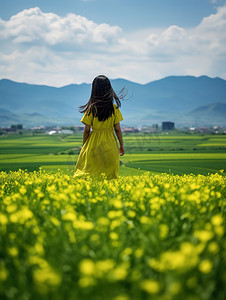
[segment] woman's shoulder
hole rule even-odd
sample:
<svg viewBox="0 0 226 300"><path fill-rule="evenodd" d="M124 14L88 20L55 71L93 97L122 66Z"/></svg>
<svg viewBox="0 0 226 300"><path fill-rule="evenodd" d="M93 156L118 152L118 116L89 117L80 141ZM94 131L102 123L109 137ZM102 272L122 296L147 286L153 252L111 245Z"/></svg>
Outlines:
<svg viewBox="0 0 226 300"><path fill-rule="evenodd" d="M114 110L120 108L115 104L113 104Z"/></svg>

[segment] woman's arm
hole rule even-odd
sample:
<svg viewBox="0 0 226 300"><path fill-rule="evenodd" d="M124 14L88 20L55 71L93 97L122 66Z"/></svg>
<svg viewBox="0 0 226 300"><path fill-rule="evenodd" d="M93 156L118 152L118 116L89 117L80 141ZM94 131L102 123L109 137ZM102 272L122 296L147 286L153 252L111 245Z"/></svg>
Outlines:
<svg viewBox="0 0 226 300"><path fill-rule="evenodd" d="M114 125L114 128L115 132L120 144L120 156L123 156L125 152L123 141L122 134L121 130L120 123L118 123Z"/></svg>
<svg viewBox="0 0 226 300"><path fill-rule="evenodd" d="M83 136L83 145L84 145L86 141L89 136L90 132L90 127L92 127L86 124L85 125Z"/></svg>

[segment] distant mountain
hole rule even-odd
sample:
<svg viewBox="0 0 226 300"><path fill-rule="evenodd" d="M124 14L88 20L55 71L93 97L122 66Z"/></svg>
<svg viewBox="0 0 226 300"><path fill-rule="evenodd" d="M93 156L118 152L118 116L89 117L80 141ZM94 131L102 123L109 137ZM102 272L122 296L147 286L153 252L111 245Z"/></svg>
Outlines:
<svg viewBox="0 0 226 300"><path fill-rule="evenodd" d="M113 87L117 93L124 87L127 89L128 93L126 97L122 102L121 110L124 117L123 125L132 125L136 126L147 125L164 121L175 121L176 127L183 126L193 126L198 120L198 125L216 125L216 121L221 125L226 125L226 112L222 108L218 109L219 105L226 105L226 81L220 78L210 78L206 76L197 77L189 76L170 76L144 85L121 79L111 80ZM78 110L79 106L84 104L89 100L91 89L91 84L73 84L59 88L42 85L33 85L24 83L20 83L5 79L0 80L0 81L0 127L9 126L13 123L23 123L24 127L47 125L79 125L82 115Z"/></svg>
<svg viewBox="0 0 226 300"><path fill-rule="evenodd" d="M192 118L196 120L197 123L199 123L199 120L202 120L202 124L207 125L225 125L226 113L226 103L215 103L205 106L198 107L198 108L188 113L187 116ZM209 120L214 120L212 121Z"/></svg>
<svg viewBox="0 0 226 300"><path fill-rule="evenodd" d="M5 124L19 123L20 121L20 117L6 109L0 108L0 127L3 126L5 126Z"/></svg>

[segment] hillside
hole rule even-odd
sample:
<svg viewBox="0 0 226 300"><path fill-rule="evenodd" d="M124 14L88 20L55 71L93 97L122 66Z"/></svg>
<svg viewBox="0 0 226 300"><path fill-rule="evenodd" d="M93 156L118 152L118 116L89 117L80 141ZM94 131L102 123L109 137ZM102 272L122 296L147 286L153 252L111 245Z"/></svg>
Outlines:
<svg viewBox="0 0 226 300"><path fill-rule="evenodd" d="M118 92L124 87L129 91L126 98L122 102L122 112L124 116L123 124L137 126L153 124L168 120L175 121L177 126L193 126L195 118L199 117L199 125L217 125L226 125L226 115L225 110L218 109L211 113L209 109L205 109L205 107L222 103L222 105L226 105L226 81L219 78L210 78L206 76L197 77L189 76L171 76L144 85L121 79L111 80L114 89ZM73 84L59 88L40 85L33 85L24 83L20 83L5 79L0 80L0 127L8 126L16 122L23 123L25 127L43 125L80 125L81 114L78 111L79 106L87 102L90 96L91 84Z"/></svg>
<svg viewBox="0 0 226 300"><path fill-rule="evenodd" d="M215 124L216 125L221 124L225 124L226 112L226 103L215 103L205 106L198 107L198 108L188 113L187 116L195 119L197 123L200 120L206 124L207 124L211 121L208 120L214 120Z"/></svg>

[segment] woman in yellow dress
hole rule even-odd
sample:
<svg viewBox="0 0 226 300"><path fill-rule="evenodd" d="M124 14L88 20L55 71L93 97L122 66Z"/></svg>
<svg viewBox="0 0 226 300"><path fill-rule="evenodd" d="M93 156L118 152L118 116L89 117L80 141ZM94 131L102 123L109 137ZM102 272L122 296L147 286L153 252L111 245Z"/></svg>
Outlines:
<svg viewBox="0 0 226 300"><path fill-rule="evenodd" d="M80 112L84 113L81 122L85 125L83 137L83 145L79 155L75 170L74 177L88 175L95 176L104 173L107 179L113 179L118 177L119 165L119 155L123 156L125 152L120 124L119 122L123 120L123 118L119 108L121 105L119 98L114 91L108 78L103 75L98 75L93 81L92 85L91 96L87 104L80 107ZM120 145L119 149L115 135L115 133L117 137ZM116 104L112 103L115 99Z"/></svg>

